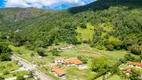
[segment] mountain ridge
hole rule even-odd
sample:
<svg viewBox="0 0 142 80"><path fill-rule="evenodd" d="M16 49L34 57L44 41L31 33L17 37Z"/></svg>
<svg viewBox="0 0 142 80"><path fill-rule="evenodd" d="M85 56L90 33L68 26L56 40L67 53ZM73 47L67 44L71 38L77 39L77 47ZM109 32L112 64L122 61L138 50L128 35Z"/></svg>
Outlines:
<svg viewBox="0 0 142 80"><path fill-rule="evenodd" d="M95 47L101 49L113 50L115 49L119 50L123 49L130 50L131 46L137 45L141 46L142 42L142 35L141 30L142 32L142 26L141 22L142 18L141 15L142 9L140 8L141 0L136 0L136 4L133 5L134 1L134 0L130 0L130 3L128 0L119 1L117 0L99 0L84 6L72 8L66 10L58 11L54 11L38 9L29 9L35 13L32 18L21 20L23 21L11 22L4 18L2 19L1 17L2 26L6 26L5 27L0 29L0 31L4 31L2 37L4 40L6 35L10 36L10 41L14 43L15 46L18 46L25 45L31 49L33 49L36 47L47 47L53 44L58 44L62 42L70 43L75 44L86 43L91 45L89 46ZM16 13L11 11L12 16L21 11L25 11L27 9L20 10L19 8ZM122 2L123 2L129 2L129 5L115 5L118 4L122 4ZM90 28L88 27L92 26L95 28L91 28L92 35L88 32ZM21 29L22 31L15 33L16 29ZM91 35L90 39L86 37ZM81 31L85 31L83 32L81 34ZM6 15L5 13L1 13ZM108 2L106 3L103 2Z"/></svg>

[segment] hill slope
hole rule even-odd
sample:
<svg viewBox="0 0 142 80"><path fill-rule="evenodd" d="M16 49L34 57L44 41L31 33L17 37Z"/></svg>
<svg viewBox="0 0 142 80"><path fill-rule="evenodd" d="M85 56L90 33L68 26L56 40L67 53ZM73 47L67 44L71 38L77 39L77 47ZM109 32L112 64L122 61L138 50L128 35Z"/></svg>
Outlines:
<svg viewBox="0 0 142 80"><path fill-rule="evenodd" d="M2 34L1 38L5 39L7 35L11 38L8 39L13 42L18 46L23 45L27 45L28 48L33 49L35 48L33 47L46 47L53 44L57 44L63 42L65 42L75 44L82 43L82 42L90 44L92 47L96 47L100 49L106 49L110 50L117 49L127 49L127 50L134 45L138 45L141 46L142 42L142 11L141 4L142 4L141 0L99 0L95 2L84 6L71 8L67 10L61 11L51 11L31 9L29 10L30 12L35 11L35 15L29 18L27 18L21 21L18 21L14 22L15 20L14 16L16 16L19 12L28 10L19 9L15 11L12 9L8 10L4 9L6 12L2 12L4 11L0 10L1 16L3 15L7 15L11 14L13 17L12 16L12 21L5 19L6 17L1 18L1 20L0 24L2 24L2 28L0 28L0 31L7 31L0 34ZM88 29L89 26L93 26L90 31ZM78 28L82 28L82 32L78 31ZM18 32L14 32L18 29L20 29L20 31ZM7 14L7 11L11 12ZM87 34L85 31L89 31ZM92 37L89 37L91 33Z"/></svg>

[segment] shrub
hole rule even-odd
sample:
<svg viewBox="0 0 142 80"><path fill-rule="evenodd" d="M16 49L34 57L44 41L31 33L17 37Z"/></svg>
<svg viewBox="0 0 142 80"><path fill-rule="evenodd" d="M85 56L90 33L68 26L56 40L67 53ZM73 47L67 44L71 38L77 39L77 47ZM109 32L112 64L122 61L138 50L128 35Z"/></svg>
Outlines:
<svg viewBox="0 0 142 80"><path fill-rule="evenodd" d="M21 55L22 54L20 50L17 50L17 53Z"/></svg>
<svg viewBox="0 0 142 80"><path fill-rule="evenodd" d="M131 52L132 53L138 55L142 54L141 53L141 50L139 45L134 45L133 47L132 45Z"/></svg>
<svg viewBox="0 0 142 80"><path fill-rule="evenodd" d="M0 80L6 80L4 78L0 76Z"/></svg>
<svg viewBox="0 0 142 80"><path fill-rule="evenodd" d="M45 56L45 51L41 49L38 49L37 52L40 56Z"/></svg>
<svg viewBox="0 0 142 80"><path fill-rule="evenodd" d="M83 62L85 64L87 64L88 60L86 56L77 56L77 58Z"/></svg>
<svg viewBox="0 0 142 80"><path fill-rule="evenodd" d="M6 75L10 73L9 71L5 71L4 70L3 75Z"/></svg>
<svg viewBox="0 0 142 80"><path fill-rule="evenodd" d="M52 55L55 56L59 56L59 52L55 49L52 50Z"/></svg>
<svg viewBox="0 0 142 80"><path fill-rule="evenodd" d="M18 76L16 80L24 80L26 79L22 76Z"/></svg>
<svg viewBox="0 0 142 80"><path fill-rule="evenodd" d="M83 23L79 26L82 28L87 28L86 24L84 23Z"/></svg>
<svg viewBox="0 0 142 80"><path fill-rule="evenodd" d="M106 45L107 50L112 51L114 50L114 46L112 45Z"/></svg>
<svg viewBox="0 0 142 80"><path fill-rule="evenodd" d="M11 59L10 60L10 55L7 53L2 53L0 56L0 60L3 61L10 61Z"/></svg>

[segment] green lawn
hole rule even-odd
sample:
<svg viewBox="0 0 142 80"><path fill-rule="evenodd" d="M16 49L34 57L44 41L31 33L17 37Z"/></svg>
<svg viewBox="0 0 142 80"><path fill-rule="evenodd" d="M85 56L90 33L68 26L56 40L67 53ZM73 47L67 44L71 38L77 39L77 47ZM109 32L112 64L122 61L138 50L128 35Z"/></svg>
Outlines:
<svg viewBox="0 0 142 80"><path fill-rule="evenodd" d="M23 76L28 74L28 72L26 71L19 71L21 72L16 72L5 75L4 75L1 77L8 78L19 76Z"/></svg>
<svg viewBox="0 0 142 80"><path fill-rule="evenodd" d="M3 61L5 62L0 62L0 73L2 73L6 71L10 71L8 72L16 70L20 67L15 63L17 62L11 61Z"/></svg>
<svg viewBox="0 0 142 80"><path fill-rule="evenodd" d="M50 73L48 71L46 74L51 77L55 80L59 80L60 79Z"/></svg>
<svg viewBox="0 0 142 80"><path fill-rule="evenodd" d="M62 70L64 70L66 73L66 79L64 80L71 80L75 79L80 80L86 80L91 76L95 75L97 73L95 73L88 69L86 70L80 70L76 67L74 66L72 67L63 67Z"/></svg>
<svg viewBox="0 0 142 80"><path fill-rule="evenodd" d="M129 80L127 79L123 79L118 75L114 75L112 76L107 80Z"/></svg>

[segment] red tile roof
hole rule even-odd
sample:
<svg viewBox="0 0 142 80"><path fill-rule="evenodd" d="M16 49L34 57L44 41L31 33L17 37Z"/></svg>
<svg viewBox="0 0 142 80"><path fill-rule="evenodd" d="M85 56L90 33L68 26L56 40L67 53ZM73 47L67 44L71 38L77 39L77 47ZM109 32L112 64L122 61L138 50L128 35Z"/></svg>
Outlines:
<svg viewBox="0 0 142 80"><path fill-rule="evenodd" d="M132 73L132 69L131 68L127 68L124 70L128 73Z"/></svg>
<svg viewBox="0 0 142 80"><path fill-rule="evenodd" d="M78 65L82 64L82 60L81 62L80 60L76 58L72 58L70 59L66 59L66 63L69 64L74 64Z"/></svg>
<svg viewBox="0 0 142 80"><path fill-rule="evenodd" d="M54 72L59 76L61 76L65 74L66 73L62 70L58 68L54 68L53 67L52 72Z"/></svg>
<svg viewBox="0 0 142 80"><path fill-rule="evenodd" d="M56 58L56 60L64 60L64 58Z"/></svg>
<svg viewBox="0 0 142 80"><path fill-rule="evenodd" d="M142 67L142 63L136 62L128 62L128 65L138 66Z"/></svg>

